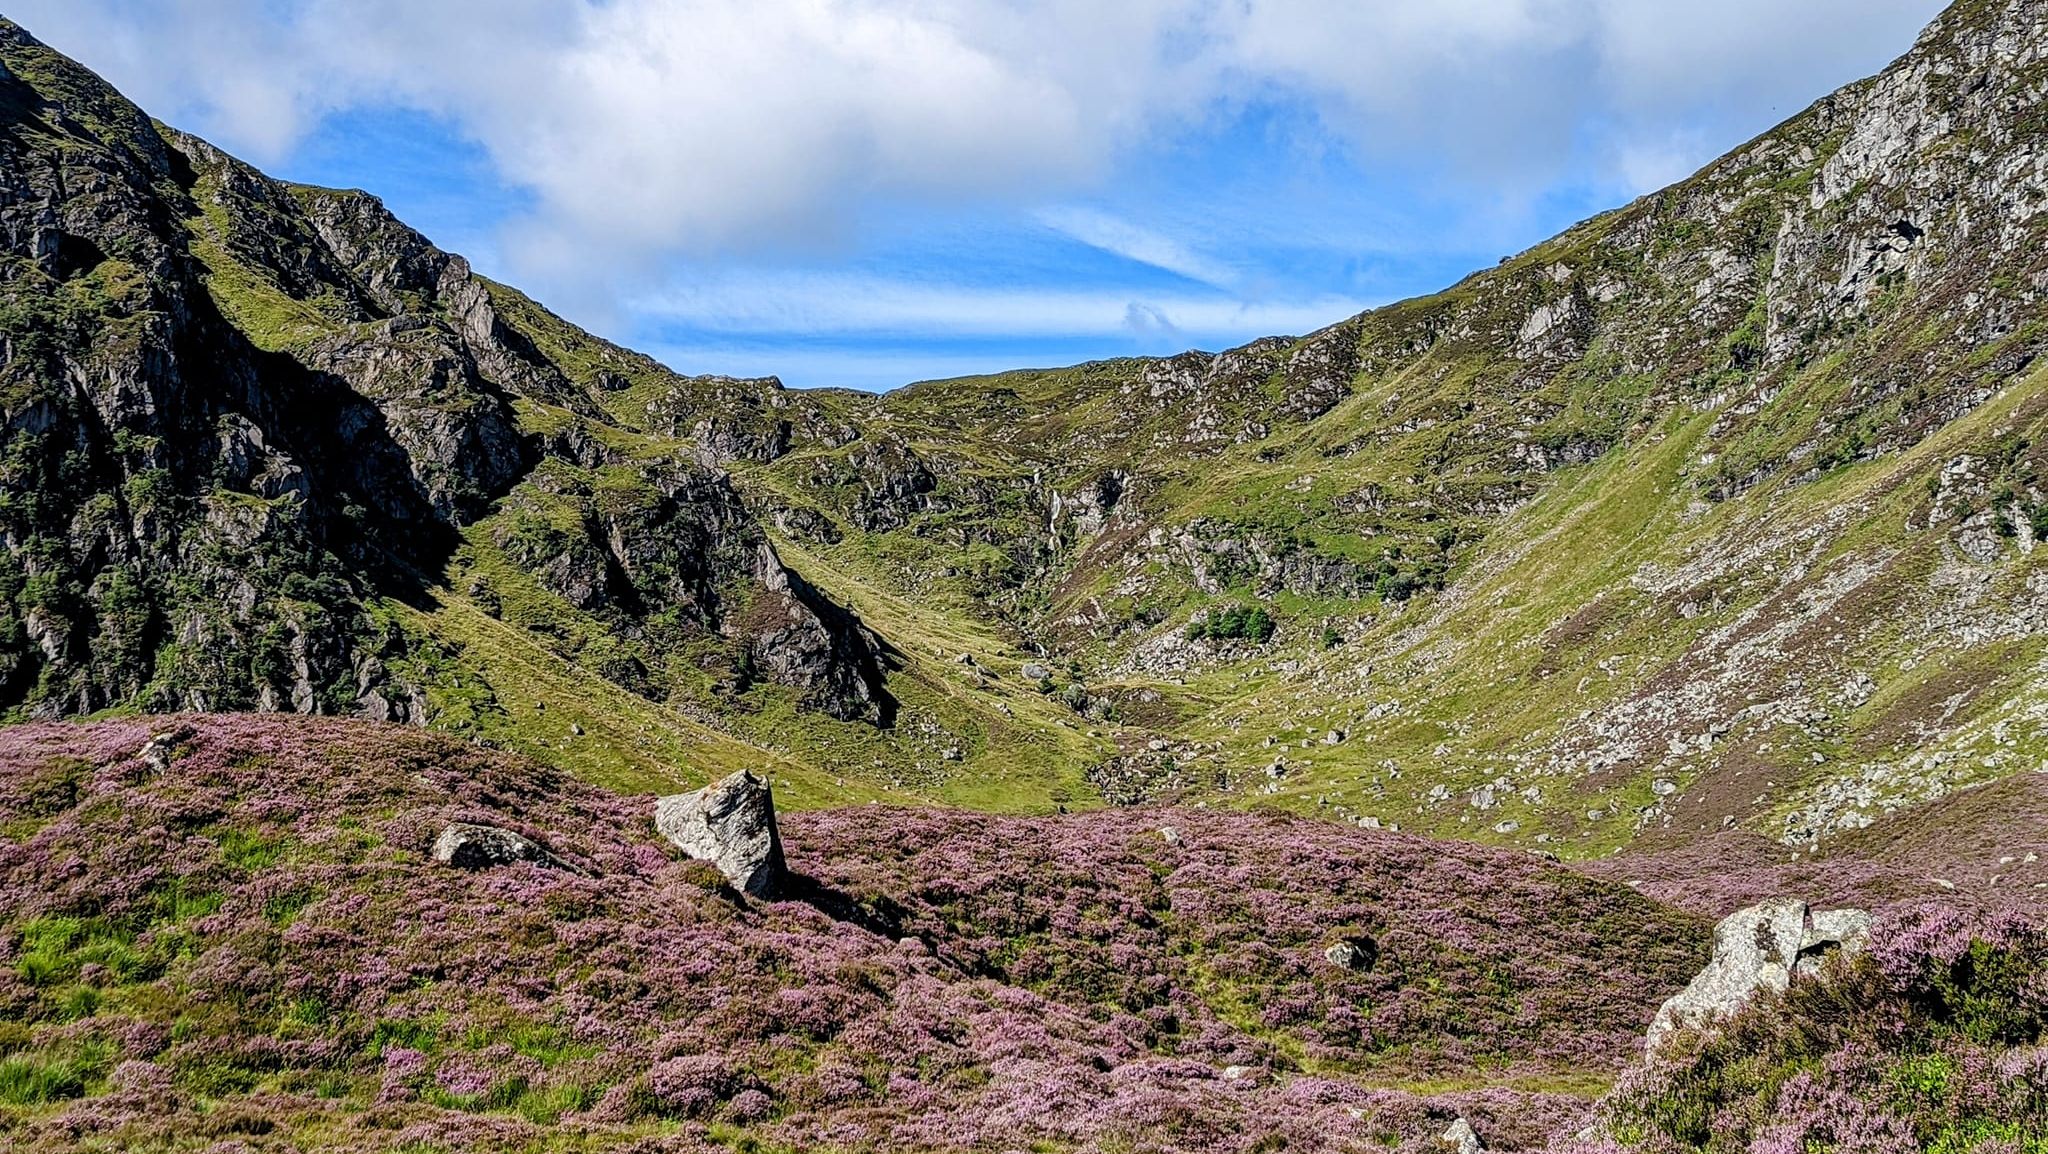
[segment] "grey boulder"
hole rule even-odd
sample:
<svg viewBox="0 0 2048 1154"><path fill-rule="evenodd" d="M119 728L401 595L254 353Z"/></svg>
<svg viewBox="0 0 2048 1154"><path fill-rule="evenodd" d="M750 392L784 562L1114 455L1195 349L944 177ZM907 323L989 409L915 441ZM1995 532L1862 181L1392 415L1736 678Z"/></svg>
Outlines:
<svg viewBox="0 0 2048 1154"><path fill-rule="evenodd" d="M783 878L785 865L776 822L771 790L767 782L743 770L693 793L658 798L655 809L655 825L661 834L690 857L714 864L733 886L755 897L772 897Z"/></svg>
<svg viewBox="0 0 2048 1154"><path fill-rule="evenodd" d="M1324 952L1324 957L1331 965L1344 970L1359 971L1372 969L1378 957L1378 945L1372 938L1357 937L1343 940L1329 946Z"/></svg>
<svg viewBox="0 0 2048 1154"><path fill-rule="evenodd" d="M1818 976L1823 959L1837 951L1852 957L1867 948L1871 918L1867 912L1849 909L1813 912L1803 900L1781 896L1744 909L1724 918L1714 929L1712 958L1686 988L1663 1004L1649 1028L1645 1054L1653 1058L1672 1036L1682 1030L1706 1031L1747 1005L1758 993L1786 991L1794 976Z"/></svg>
<svg viewBox="0 0 2048 1154"><path fill-rule="evenodd" d="M572 869L538 843L516 832L489 825L457 822L449 824L440 833L431 847L431 857L440 864L467 869L485 869L521 862L530 862L549 868Z"/></svg>
<svg viewBox="0 0 2048 1154"><path fill-rule="evenodd" d="M1452 1124L1438 1139L1439 1148L1449 1154L1483 1154L1485 1148L1472 1126L1465 1118L1459 1117Z"/></svg>

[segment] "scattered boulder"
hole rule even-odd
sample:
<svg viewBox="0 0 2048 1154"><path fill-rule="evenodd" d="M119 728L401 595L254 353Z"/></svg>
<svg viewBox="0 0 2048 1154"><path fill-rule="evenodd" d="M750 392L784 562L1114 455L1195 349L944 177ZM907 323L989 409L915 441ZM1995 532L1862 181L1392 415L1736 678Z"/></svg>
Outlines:
<svg viewBox="0 0 2048 1154"><path fill-rule="evenodd" d="M180 743L189 738L190 730L153 734L137 754L138 758L154 772L160 774L168 770Z"/></svg>
<svg viewBox="0 0 2048 1154"><path fill-rule="evenodd" d="M1472 1126L1464 1117L1458 1117L1438 1139L1439 1147L1447 1154L1484 1154L1485 1148Z"/></svg>
<svg viewBox="0 0 2048 1154"><path fill-rule="evenodd" d="M430 851L434 860L441 864L464 869L488 869L523 861L547 867L575 871L534 840L512 831L483 824L458 822L447 825L437 837Z"/></svg>
<svg viewBox="0 0 2048 1154"><path fill-rule="evenodd" d="M1178 828L1173 826L1164 826L1157 831L1168 846L1178 846L1182 844L1182 835Z"/></svg>
<svg viewBox="0 0 2048 1154"><path fill-rule="evenodd" d="M756 897L772 897L784 876L785 866L769 783L744 770L692 793L658 798L655 809L656 829L687 855L716 865L734 887Z"/></svg>
<svg viewBox="0 0 2048 1154"><path fill-rule="evenodd" d="M1351 971L1369 970L1376 963L1379 950L1376 942L1371 937L1352 937L1333 944L1324 951L1324 958L1332 965L1338 968Z"/></svg>
<svg viewBox="0 0 2048 1154"><path fill-rule="evenodd" d="M1051 675L1051 670L1041 664L1029 662L1023 665L1020 671L1023 678L1032 681L1043 681L1049 679Z"/></svg>
<svg viewBox="0 0 2048 1154"><path fill-rule="evenodd" d="M1866 911L1846 909L1813 913L1800 898L1778 897L1734 913L1715 926L1712 958L1686 989L1665 1002L1649 1027L1645 1053L1652 1058L1672 1035L1683 1029L1705 1030L1741 1009L1760 992L1784 992L1794 975L1816 975L1825 956L1843 950L1852 956L1867 947L1871 918Z"/></svg>

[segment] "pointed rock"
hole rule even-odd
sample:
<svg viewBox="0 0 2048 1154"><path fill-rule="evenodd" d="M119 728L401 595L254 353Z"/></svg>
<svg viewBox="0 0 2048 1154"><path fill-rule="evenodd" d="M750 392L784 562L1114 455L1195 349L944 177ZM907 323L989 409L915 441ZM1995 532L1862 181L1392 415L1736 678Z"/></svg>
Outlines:
<svg viewBox="0 0 2048 1154"><path fill-rule="evenodd" d="M1818 975L1821 959L1833 952L1859 953L1867 946L1871 919L1865 911L1846 909L1811 913L1805 901L1781 896L1739 911L1719 922L1714 932L1712 958L1685 990L1665 1002L1649 1028L1645 1053L1652 1058L1672 1035L1683 1029L1705 1030L1741 1009L1760 992L1784 992L1795 973L1804 976Z"/></svg>
<svg viewBox="0 0 2048 1154"><path fill-rule="evenodd" d="M695 792L659 798L654 812L657 830L690 857L715 864L732 885L755 897L771 897L781 882L785 869L769 783L743 770Z"/></svg>

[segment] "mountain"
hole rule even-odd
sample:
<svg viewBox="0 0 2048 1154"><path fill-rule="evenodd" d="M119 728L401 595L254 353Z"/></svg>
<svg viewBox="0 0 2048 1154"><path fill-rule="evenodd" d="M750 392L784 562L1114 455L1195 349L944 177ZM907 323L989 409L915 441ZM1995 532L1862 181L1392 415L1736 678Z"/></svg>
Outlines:
<svg viewBox="0 0 2048 1154"><path fill-rule="evenodd" d="M1884 74L1834 94L1694 176L1427 297L1230 351L918 384L881 396L677 373L585 333L421 239L365 194L285 185L147 117L90 74L8 24L4 38L5 264L0 702L15 719L123 710L256 709L405 720L500 744L618 788L671 788L740 766L768 767L796 807L886 798L1038 812L1153 799L1272 805L1359 822L1594 857L1628 845L1677 848L1725 828L1810 847L1911 804L2045 764L2044 409L2044 3L1968 1L1954 5Z"/></svg>
<svg viewBox="0 0 2048 1154"><path fill-rule="evenodd" d="M682 453L606 442L581 424L548 429L534 410L597 413L590 395L504 316L495 287L394 219L373 197L276 183L196 139L155 124L90 75L9 25L0 30L0 127L5 147L6 339L5 636L0 695L31 717L123 707L287 710L425 721L485 708L497 687L440 671L452 649L408 621L398 605L429 600L469 531L551 593L605 623L607 652L581 656L625 689L654 695L692 678L738 694L758 683L786 689L800 706L846 721L886 725L894 708L882 683L883 647L858 620L789 571L728 480Z"/></svg>

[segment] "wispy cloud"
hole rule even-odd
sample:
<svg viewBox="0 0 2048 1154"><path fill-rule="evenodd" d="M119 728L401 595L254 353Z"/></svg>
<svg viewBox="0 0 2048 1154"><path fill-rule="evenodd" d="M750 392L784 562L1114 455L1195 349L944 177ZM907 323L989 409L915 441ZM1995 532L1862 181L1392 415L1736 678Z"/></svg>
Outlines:
<svg viewBox="0 0 2048 1154"><path fill-rule="evenodd" d="M1226 290L1234 286L1240 278L1236 270L1218 261L1203 256L1175 239L1098 210L1074 207L1044 209L1037 213L1037 220L1048 228L1098 250L1202 284Z"/></svg>
<svg viewBox="0 0 2048 1154"><path fill-rule="evenodd" d="M710 333L924 335L934 338L1057 336L1143 336L1171 330L1194 337L1236 333L1239 340L1258 334L1300 334L1324 327L1377 303L1332 294L1291 301L1242 301L1221 293L1136 294L1110 289L993 288L827 274L757 274L726 278L692 279L629 303L637 315Z"/></svg>

